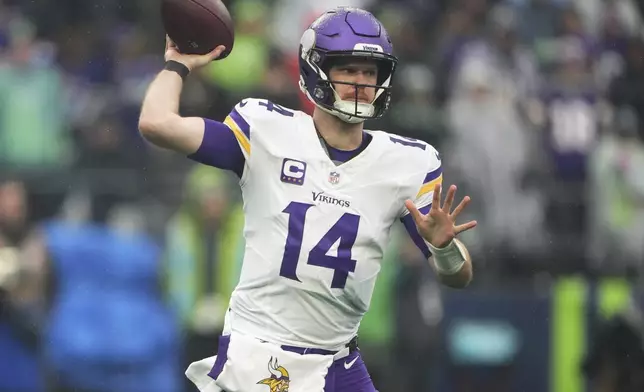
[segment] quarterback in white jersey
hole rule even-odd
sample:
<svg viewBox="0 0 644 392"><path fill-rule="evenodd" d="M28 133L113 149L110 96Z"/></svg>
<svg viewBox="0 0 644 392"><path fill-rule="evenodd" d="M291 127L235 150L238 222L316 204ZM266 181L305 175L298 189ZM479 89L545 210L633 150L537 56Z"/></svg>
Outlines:
<svg viewBox="0 0 644 392"><path fill-rule="evenodd" d="M476 226L476 221L458 225L454 221L469 201L467 197L452 211L456 188L451 186L441 207L442 168L439 153L429 144L380 131L363 130L363 120L383 116L389 105L392 78L397 64L389 37L380 22L368 12L353 8L340 8L324 13L303 35L300 47L300 87L316 106L313 116L260 99L248 98L237 104L223 122L206 119L180 117L177 111L182 82L189 72L219 57L222 47L205 56L182 55L168 39L166 66L151 85L143 104L139 128L145 138L158 145L187 154L195 161L235 172L240 178L245 214L245 254L240 280L232 296L217 356L193 364L186 373L202 391L303 391L334 392L375 390L357 350L357 330L369 305L391 229L396 222L401 220L416 244L431 261L442 282L452 287L466 287L473 275L469 253L455 235Z"/></svg>

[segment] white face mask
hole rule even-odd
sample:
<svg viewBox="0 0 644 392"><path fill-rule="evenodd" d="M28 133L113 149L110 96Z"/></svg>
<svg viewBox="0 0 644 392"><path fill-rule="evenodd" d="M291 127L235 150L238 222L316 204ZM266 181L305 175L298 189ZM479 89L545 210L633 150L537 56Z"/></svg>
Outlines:
<svg viewBox="0 0 644 392"><path fill-rule="evenodd" d="M335 99L334 108L340 111L348 113L354 113L357 115L353 115L331 111L329 112L346 123L360 123L365 121L365 118L360 117L373 117L375 110L373 103L356 102L354 101L341 100L334 87L332 89Z"/></svg>
<svg viewBox="0 0 644 392"><path fill-rule="evenodd" d="M357 116L372 117L375 111L374 105L368 103L364 103L358 102L356 107L355 102L346 101L337 99L333 105L337 110L349 113L356 113ZM334 112L331 114L333 114L342 120L349 123L357 123L364 122L365 118L358 117L349 115L344 113Z"/></svg>

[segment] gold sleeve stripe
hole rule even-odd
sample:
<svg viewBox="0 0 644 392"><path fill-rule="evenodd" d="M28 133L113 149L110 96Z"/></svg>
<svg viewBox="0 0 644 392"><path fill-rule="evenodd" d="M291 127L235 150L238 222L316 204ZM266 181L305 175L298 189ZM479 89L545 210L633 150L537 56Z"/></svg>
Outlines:
<svg viewBox="0 0 644 392"><path fill-rule="evenodd" d="M229 115L225 120L224 123L231 129L239 143L246 153L248 155L250 155L250 142L249 140L236 123Z"/></svg>
<svg viewBox="0 0 644 392"><path fill-rule="evenodd" d="M437 184L442 184L443 177L442 174L439 177L423 185L418 193L416 197L420 197L429 192L432 192Z"/></svg>

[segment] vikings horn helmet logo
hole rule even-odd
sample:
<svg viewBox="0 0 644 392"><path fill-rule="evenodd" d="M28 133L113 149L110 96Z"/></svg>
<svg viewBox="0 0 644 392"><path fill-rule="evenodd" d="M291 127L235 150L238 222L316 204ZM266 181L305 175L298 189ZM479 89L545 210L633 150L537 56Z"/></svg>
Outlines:
<svg viewBox="0 0 644 392"><path fill-rule="evenodd" d="M271 392L288 392L289 388L290 380L288 371L283 367L278 364L277 358L271 357L268 364L268 369L271 375L270 377L261 380L256 383L259 384L263 384L269 386Z"/></svg>

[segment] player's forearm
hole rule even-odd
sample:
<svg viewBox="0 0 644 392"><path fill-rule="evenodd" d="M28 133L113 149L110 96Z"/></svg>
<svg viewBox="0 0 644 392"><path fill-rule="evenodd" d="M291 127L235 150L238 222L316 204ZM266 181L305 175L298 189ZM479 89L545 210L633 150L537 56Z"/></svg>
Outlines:
<svg viewBox="0 0 644 392"><path fill-rule="evenodd" d="M464 288L468 286L473 277L472 261L469 252L463 243L455 238L450 245L444 248L433 248L434 258L432 263L438 274L441 283L449 287L456 288Z"/></svg>
<svg viewBox="0 0 644 392"><path fill-rule="evenodd" d="M183 84L181 77L175 72L163 70L156 77L149 87L143 102L139 123L142 134L159 126L162 122L172 118L178 116L180 96Z"/></svg>
<svg viewBox="0 0 644 392"><path fill-rule="evenodd" d="M181 77L175 72L163 70L151 84L145 96L139 121L139 131L146 140L160 147L186 154L194 154L200 147L204 137L204 119L196 117L181 117L178 112L181 92L183 83Z"/></svg>

